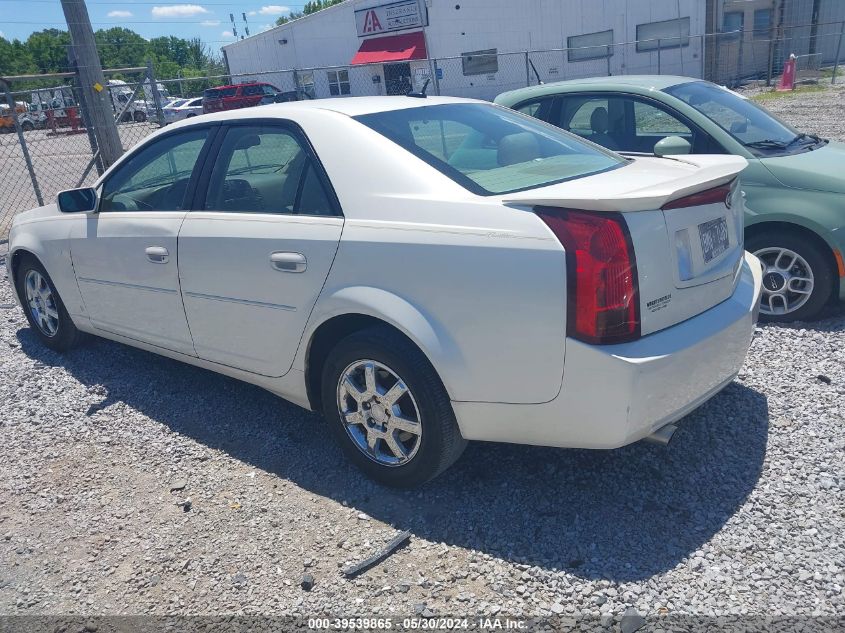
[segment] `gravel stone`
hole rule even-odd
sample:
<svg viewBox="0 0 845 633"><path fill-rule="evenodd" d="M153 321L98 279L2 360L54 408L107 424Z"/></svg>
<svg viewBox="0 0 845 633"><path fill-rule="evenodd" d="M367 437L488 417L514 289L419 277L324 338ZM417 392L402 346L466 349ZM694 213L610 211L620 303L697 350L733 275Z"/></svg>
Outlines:
<svg viewBox="0 0 845 633"><path fill-rule="evenodd" d="M730 387L682 420L669 447L639 444L612 451L566 450L474 442L453 469L417 491L380 488L346 462L319 418L250 385L98 338L62 356L40 346L18 307L0 314L0 611L3 615L84 614L313 614L496 615L577 619L586 614L616 627L628 608L645 617L688 615L842 616L845 604L845 310L837 308L817 323L758 326L745 367ZM768 101L764 105L807 132L844 140L843 87ZM344 567L374 555L402 529L413 533L408 545L353 580L342 577ZM190 481L190 513L167 490ZM0 265L0 305L13 302L4 268Z"/></svg>

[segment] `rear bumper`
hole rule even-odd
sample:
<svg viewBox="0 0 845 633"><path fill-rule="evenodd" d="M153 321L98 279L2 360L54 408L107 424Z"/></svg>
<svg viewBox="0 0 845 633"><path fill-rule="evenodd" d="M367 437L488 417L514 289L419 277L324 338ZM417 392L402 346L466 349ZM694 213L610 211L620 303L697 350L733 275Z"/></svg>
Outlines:
<svg viewBox="0 0 845 633"><path fill-rule="evenodd" d="M763 272L757 259L746 252L737 287L730 298L696 317L631 343L608 346L593 346L567 339L564 378L560 394L552 402L526 405L458 402L453 403L462 434L468 439L564 447L615 448L640 440L662 426L679 419L705 402L732 381L742 366L750 344L758 314Z"/></svg>

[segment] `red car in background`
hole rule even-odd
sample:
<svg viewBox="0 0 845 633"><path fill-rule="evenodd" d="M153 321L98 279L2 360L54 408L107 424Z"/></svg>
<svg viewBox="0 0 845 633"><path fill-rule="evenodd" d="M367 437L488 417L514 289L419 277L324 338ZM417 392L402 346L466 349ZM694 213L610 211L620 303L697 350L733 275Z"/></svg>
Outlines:
<svg viewBox="0 0 845 633"><path fill-rule="evenodd" d="M281 91L270 83L254 82L212 88L205 90L203 96L203 113L209 113L251 107L275 102Z"/></svg>

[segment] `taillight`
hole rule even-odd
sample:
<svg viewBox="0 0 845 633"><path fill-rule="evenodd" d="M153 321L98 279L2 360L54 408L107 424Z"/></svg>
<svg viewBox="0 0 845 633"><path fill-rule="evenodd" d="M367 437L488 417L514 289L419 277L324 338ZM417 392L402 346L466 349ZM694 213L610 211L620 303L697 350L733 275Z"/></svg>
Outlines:
<svg viewBox="0 0 845 633"><path fill-rule="evenodd" d="M735 180L721 186L671 201L663 206L661 210L667 210L721 203L728 206L728 200L732 196L734 187Z"/></svg>
<svg viewBox="0 0 845 633"><path fill-rule="evenodd" d="M611 344L631 341L640 337L639 295L635 255L626 223L621 214L579 211L537 206L536 213L549 227L564 247L567 261L568 311L567 335L591 344Z"/></svg>

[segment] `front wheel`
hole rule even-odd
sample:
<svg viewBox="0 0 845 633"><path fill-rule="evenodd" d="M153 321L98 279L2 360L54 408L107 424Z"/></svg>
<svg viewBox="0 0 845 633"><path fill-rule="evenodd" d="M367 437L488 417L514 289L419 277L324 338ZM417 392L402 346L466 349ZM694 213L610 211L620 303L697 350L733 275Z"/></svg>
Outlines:
<svg viewBox="0 0 845 633"><path fill-rule="evenodd" d="M19 265L16 276L17 287L28 322L38 338L46 346L57 351L65 351L77 345L83 336L74 325L52 281L43 266L34 257L26 257Z"/></svg>
<svg viewBox="0 0 845 633"><path fill-rule="evenodd" d="M142 111L136 110L133 115L133 117L134 121L138 123L142 123L146 121L147 117L145 113Z"/></svg>
<svg viewBox="0 0 845 633"><path fill-rule="evenodd" d="M323 368L322 381L322 404L325 417L348 458L367 475L383 484L404 488L415 487L433 479L456 461L467 444L460 434L447 392L427 358L406 338L386 327L377 327L355 333L340 342L330 354Z"/></svg>
<svg viewBox="0 0 845 633"><path fill-rule="evenodd" d="M756 255L764 264L763 286L760 315L762 320L777 322L806 321L817 317L831 297L834 282L833 271L824 253L814 241L802 235L783 231L772 231L753 236L746 243L746 249Z"/></svg>

